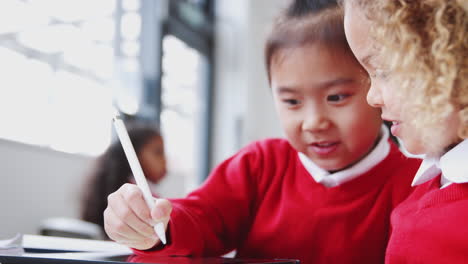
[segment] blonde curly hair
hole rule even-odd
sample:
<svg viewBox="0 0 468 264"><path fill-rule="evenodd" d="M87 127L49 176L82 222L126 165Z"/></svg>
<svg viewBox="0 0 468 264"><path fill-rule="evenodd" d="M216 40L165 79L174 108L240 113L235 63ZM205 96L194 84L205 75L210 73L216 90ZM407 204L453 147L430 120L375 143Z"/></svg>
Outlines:
<svg viewBox="0 0 468 264"><path fill-rule="evenodd" d="M468 138L468 37L467 33L468 25L468 1L462 0L347 0L345 4L357 4L375 25L372 29L372 35L382 48L379 52L379 61L383 63L384 71L390 73L392 81L396 81L401 88L397 91L402 96L406 97L412 114L417 114L418 118L413 118L415 124L423 132L422 136L426 141L430 137L431 129L424 129L440 126L440 120L445 119L454 112L458 113L460 124L458 131L458 136L463 139Z"/></svg>

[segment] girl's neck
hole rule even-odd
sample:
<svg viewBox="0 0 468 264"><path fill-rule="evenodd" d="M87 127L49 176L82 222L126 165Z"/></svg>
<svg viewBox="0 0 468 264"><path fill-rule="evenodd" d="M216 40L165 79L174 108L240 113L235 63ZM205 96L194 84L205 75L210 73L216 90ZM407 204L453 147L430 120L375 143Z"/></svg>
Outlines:
<svg viewBox="0 0 468 264"><path fill-rule="evenodd" d="M376 147L380 141L382 137L382 132L380 132L377 136L376 141L375 139L374 143L370 149L358 160L341 169L337 170L329 171L327 171L331 174L344 170L345 170L353 166L361 161L371 153Z"/></svg>
<svg viewBox="0 0 468 264"><path fill-rule="evenodd" d="M447 153L448 152L462 142L464 140L459 138L454 142L450 143L447 147L443 148L440 152L434 153L428 153L427 156L432 157L440 157Z"/></svg>

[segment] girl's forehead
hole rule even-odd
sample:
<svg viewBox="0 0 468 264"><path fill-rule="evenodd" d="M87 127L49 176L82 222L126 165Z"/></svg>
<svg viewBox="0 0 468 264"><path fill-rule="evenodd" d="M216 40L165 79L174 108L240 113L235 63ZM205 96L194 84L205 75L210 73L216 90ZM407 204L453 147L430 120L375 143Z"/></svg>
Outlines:
<svg viewBox="0 0 468 264"><path fill-rule="evenodd" d="M272 59L271 64L280 64L286 60L293 58L298 55L298 56L302 57L304 53L314 53L316 57L327 58L339 62L343 60L343 58L350 59L355 59L355 58L352 52L348 47L344 48L339 46L335 46L328 43L324 43L316 41L318 42L313 42L286 46L282 47L278 47L272 55Z"/></svg>
<svg viewBox="0 0 468 264"><path fill-rule="evenodd" d="M369 29L372 25L370 21L364 17L354 11L350 11L345 15L344 26L347 39L349 46L354 54L356 58L364 67L372 65L374 66L378 64L377 60L378 50L377 43L371 36Z"/></svg>

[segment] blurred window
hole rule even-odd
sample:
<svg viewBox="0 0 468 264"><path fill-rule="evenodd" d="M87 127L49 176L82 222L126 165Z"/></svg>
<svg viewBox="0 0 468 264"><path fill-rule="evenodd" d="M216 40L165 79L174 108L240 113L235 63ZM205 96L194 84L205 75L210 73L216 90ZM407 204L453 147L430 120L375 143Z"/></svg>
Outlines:
<svg viewBox="0 0 468 264"><path fill-rule="evenodd" d="M112 93L108 84L113 77L115 28L114 14L116 5L115 0L86 0L74 1L52 0L30 1L24 0L1 0L0 5L0 67L2 77L0 81L1 92L0 101L0 118L1 122L0 137L25 143L49 147L62 151L73 153L98 154L108 146L110 139L110 111L112 104Z"/></svg>
<svg viewBox="0 0 468 264"><path fill-rule="evenodd" d="M130 118L146 119L159 125L167 142L167 151L174 164L184 164L178 167L196 186L208 175L210 155L211 110L213 64L213 0L83 0L75 1L53 0L0 0L0 68L2 76L0 80L0 138L51 148L64 152L97 155L107 148L113 136L110 116L115 105Z"/></svg>
<svg viewBox="0 0 468 264"><path fill-rule="evenodd" d="M204 125L201 119L204 99L203 96L203 71L205 64L204 58L195 50L179 39L171 35L166 35L163 40L163 56L162 67L163 71L162 82L162 96L161 129L165 139L167 152L170 157L173 164L178 164L172 169L176 169L182 174L187 176L185 181L188 190L192 189L199 184L200 178L194 177L201 169L203 160L197 151L205 147L200 139L204 130Z"/></svg>
<svg viewBox="0 0 468 264"><path fill-rule="evenodd" d="M1 91L0 106L1 138L47 147L66 152L93 155L101 154L110 143L112 135L111 119L112 107L116 103L125 113L134 114L138 112L144 95L143 91L140 59L141 51L141 0L86 0L74 1L52 0L1 0L0 6L0 68L2 75L0 82Z"/></svg>
<svg viewBox="0 0 468 264"><path fill-rule="evenodd" d="M168 7L168 15L163 32L162 45L162 59L161 108L160 123L163 134L167 141L168 154L173 156L173 161L182 174L187 176L185 181L187 192L199 185L208 175L210 168L211 121L212 113L213 41L213 21L211 1L203 0L171 0Z"/></svg>

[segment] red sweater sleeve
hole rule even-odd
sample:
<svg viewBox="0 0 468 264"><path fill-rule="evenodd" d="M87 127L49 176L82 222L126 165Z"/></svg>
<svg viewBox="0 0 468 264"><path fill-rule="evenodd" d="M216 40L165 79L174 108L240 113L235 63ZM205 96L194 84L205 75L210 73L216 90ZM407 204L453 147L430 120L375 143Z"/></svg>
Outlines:
<svg viewBox="0 0 468 264"><path fill-rule="evenodd" d="M143 255L153 254L164 255L217 256L228 252L237 247L238 243L246 236L253 214L256 195L257 178L262 169L262 155L254 142L216 167L202 186L183 199L177 199L171 200L173 208L167 234L168 244L163 247L145 251L134 250L136 254Z"/></svg>

